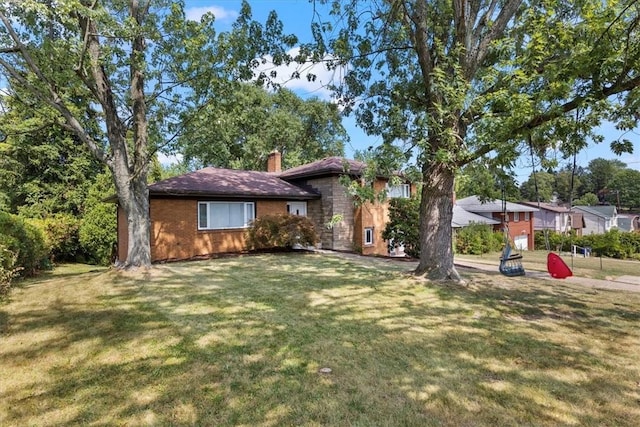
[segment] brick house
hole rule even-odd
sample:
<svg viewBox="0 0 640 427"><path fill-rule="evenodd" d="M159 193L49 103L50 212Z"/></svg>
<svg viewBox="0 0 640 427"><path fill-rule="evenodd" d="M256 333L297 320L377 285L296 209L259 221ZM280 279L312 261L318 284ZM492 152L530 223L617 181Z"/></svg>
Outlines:
<svg viewBox="0 0 640 427"><path fill-rule="evenodd" d="M518 250L534 250L534 213L539 210L531 206L509 202L505 202L505 206L501 200L491 200L484 202L480 200L477 196L472 196L462 199L456 200L456 204L465 210L481 216L495 220L497 223L493 225L494 229L502 232L505 222L509 231L509 236Z"/></svg>
<svg viewBox="0 0 640 427"><path fill-rule="evenodd" d="M382 239L382 232L388 219L388 203L366 203L355 207L352 198L339 182L340 176L347 175L354 179L360 179L365 166L362 162L335 157L331 157L283 171L281 169L281 153L274 152L269 155L266 172L223 169L209 167L149 185L151 233L151 261L180 260L246 250L245 237L246 229L254 218L270 214L287 213L308 216L314 224L320 240L318 246L326 249L361 252L366 255L388 255L387 242ZM123 211L118 207L118 259L125 259L127 251L127 222ZM388 178L378 177L373 185L376 190L386 189L391 196L408 197L413 189L409 184L387 188ZM330 228L327 224L333 219L337 219Z"/></svg>

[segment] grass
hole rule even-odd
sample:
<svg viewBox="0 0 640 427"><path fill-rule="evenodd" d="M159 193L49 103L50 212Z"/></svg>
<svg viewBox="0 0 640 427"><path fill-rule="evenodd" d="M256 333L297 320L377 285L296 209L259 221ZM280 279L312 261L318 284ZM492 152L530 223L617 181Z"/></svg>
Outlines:
<svg viewBox="0 0 640 427"><path fill-rule="evenodd" d="M621 260L610 258L605 258L593 257L585 258L580 255L573 257L569 254L563 253L561 256L567 265L572 269L575 276L599 279L609 279L625 275L640 276L640 261L634 260ZM548 251L524 251L522 261L525 270L533 270L546 271L547 255ZM480 255L456 255L457 260L465 260L494 265L498 268L501 253L491 253Z"/></svg>
<svg viewBox="0 0 640 427"><path fill-rule="evenodd" d="M279 254L160 265L147 273L120 273L112 271L58 272L21 285L0 308L0 426L120 425L313 426L317 425L404 426L520 425L633 426L640 417L640 329L640 294L585 289L563 282L527 278L509 279L496 274L463 271L468 287L446 286L419 281L406 274L406 263L375 260L350 260L335 256ZM318 371L326 366L333 371L327 374Z"/></svg>

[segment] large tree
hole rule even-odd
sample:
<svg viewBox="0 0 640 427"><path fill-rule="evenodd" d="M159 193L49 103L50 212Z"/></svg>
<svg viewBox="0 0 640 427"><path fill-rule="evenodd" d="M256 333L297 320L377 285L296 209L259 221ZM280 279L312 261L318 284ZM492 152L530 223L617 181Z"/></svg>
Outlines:
<svg viewBox="0 0 640 427"><path fill-rule="evenodd" d="M597 158L590 161L588 165L588 172L587 176L588 190L589 191L595 194L602 194L603 196L610 187L613 180L618 173L625 169L627 165L621 161L617 160L612 160L601 158Z"/></svg>
<svg viewBox="0 0 640 427"><path fill-rule="evenodd" d="M38 105L38 101L28 96L21 96L16 94L15 97L6 96L4 102L6 109L4 114L0 114L0 127L3 131L4 138L0 146L0 206L12 213L19 213L26 217L43 218L60 212L78 215L82 210L82 205L89 187L94 179L101 171L101 166L84 145L79 143L74 134L58 126L58 119L52 115L45 115Z"/></svg>
<svg viewBox="0 0 640 427"><path fill-rule="evenodd" d="M618 171L609 184L605 200L607 202L622 207L632 209L636 209L640 208L640 171L632 169L626 168L625 169Z"/></svg>
<svg viewBox="0 0 640 427"><path fill-rule="evenodd" d="M384 144L403 144L408 154L416 159L422 173L420 261L415 273L434 279L460 280L453 262L451 221L454 178L461 167L477 159L488 156L509 168L524 149L544 153L546 147L553 144L570 153L581 147L563 145L570 135L579 134L586 141L592 128L604 118L616 120L623 129L633 127L640 98L636 89L640 81L640 46L638 42L638 5L633 2L606 1L520 0L389 0L376 2L351 0L332 2L336 22L317 22L314 28L320 51L335 55L334 66L342 65L348 70L336 93L347 109L354 111L362 127L371 134L382 135ZM612 147L618 151L629 148L628 143ZM580 115L570 114L579 109Z"/></svg>
<svg viewBox="0 0 640 427"><path fill-rule="evenodd" d="M527 181L523 182L520 187L520 193L525 200L539 202L552 202L554 194L555 175L545 171L539 171L531 174Z"/></svg>
<svg viewBox="0 0 640 427"><path fill-rule="evenodd" d="M348 139L337 105L314 98L303 99L284 87L272 93L254 84L239 84L225 95L213 98L189 120L183 136L178 141L177 148L189 163L197 167L206 165L231 168L261 170L265 167L267 155L277 148L283 155L283 167L288 168L329 156L344 154L344 144ZM210 125L219 122L218 126Z"/></svg>
<svg viewBox="0 0 640 427"><path fill-rule="evenodd" d="M253 69L259 65L257 58L269 54L277 65L289 59L284 49L296 42L295 37L282 35L282 26L273 13L264 26L252 20L249 5L243 2L241 14L230 32L217 34L213 28L214 17L206 14L200 22L186 21L182 3L165 0L21 0L0 3L0 70L11 91L17 88L57 114L61 125L112 171L119 203L126 215L128 226L128 252L125 266L150 266L150 260L147 176L151 159L158 149L182 129L180 109L197 109L230 80L249 80L254 77ZM261 73L259 81L268 77Z"/></svg>

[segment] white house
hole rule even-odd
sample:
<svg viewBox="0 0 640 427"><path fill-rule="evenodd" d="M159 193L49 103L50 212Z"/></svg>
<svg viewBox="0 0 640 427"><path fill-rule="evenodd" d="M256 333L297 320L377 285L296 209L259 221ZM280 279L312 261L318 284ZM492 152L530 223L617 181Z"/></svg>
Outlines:
<svg viewBox="0 0 640 427"><path fill-rule="evenodd" d="M618 228L618 221L617 210L615 206L608 205L606 206L575 206L571 209L575 212L582 213L584 222L583 235L596 234L603 234L614 228Z"/></svg>
<svg viewBox="0 0 640 427"><path fill-rule="evenodd" d="M541 210L534 216L534 230L537 231L545 230L554 231L560 233L566 232L571 229L570 210L566 207L556 205L542 202L538 204L537 202L519 202L522 204L538 208Z"/></svg>

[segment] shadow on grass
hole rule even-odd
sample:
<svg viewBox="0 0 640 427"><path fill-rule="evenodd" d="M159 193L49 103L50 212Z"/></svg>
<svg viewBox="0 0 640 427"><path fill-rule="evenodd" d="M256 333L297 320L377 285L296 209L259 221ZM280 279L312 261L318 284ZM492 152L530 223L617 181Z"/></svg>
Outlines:
<svg viewBox="0 0 640 427"><path fill-rule="evenodd" d="M390 267L379 269L327 256L266 255L160 266L145 277L110 273L71 285L65 294L22 308L3 307L4 328L0 329L13 346L0 350L0 365L16 378L0 391L0 423L10 425L116 424L149 425L633 425L638 413L638 368L633 362L638 351L638 298L614 293L590 293L563 286L546 286L531 280L495 283L501 276L476 274L468 288L420 283ZM108 289L75 301L73 291L85 286ZM319 373L321 367L331 368L331 374Z"/></svg>

